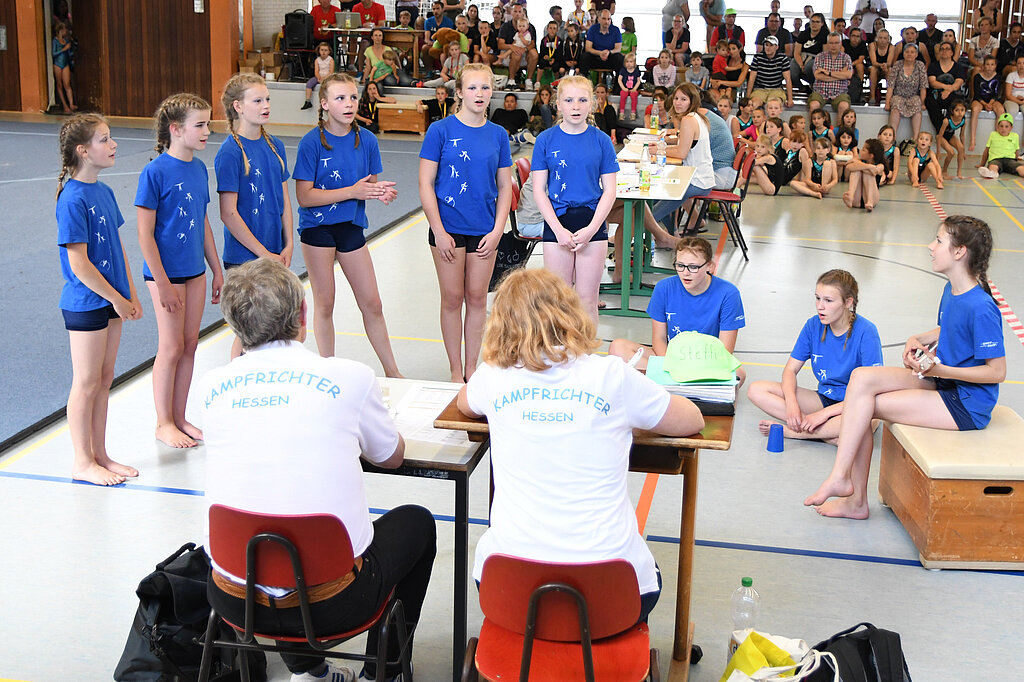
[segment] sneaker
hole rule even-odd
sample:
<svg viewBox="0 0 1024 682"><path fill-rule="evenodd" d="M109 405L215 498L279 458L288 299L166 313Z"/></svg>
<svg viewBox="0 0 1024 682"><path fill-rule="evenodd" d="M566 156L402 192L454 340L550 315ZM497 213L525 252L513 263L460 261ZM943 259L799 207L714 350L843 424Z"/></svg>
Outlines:
<svg viewBox="0 0 1024 682"><path fill-rule="evenodd" d="M528 91L533 91L534 89L534 85L531 79L527 78L525 81L525 90Z"/></svg>
<svg viewBox="0 0 1024 682"><path fill-rule="evenodd" d="M539 90L541 86L541 82L539 78L538 80L534 82L533 89L535 91L539 91Z"/></svg>
<svg viewBox="0 0 1024 682"><path fill-rule="evenodd" d="M310 100L306 100L300 109L300 110L304 110L311 109L312 105Z"/></svg>
<svg viewBox="0 0 1024 682"><path fill-rule="evenodd" d="M522 141L530 144L534 144L536 140L536 136L531 132L525 129L521 134Z"/></svg>
<svg viewBox="0 0 1024 682"><path fill-rule="evenodd" d="M630 114L630 120L632 121L636 121L637 119L637 113L634 111L633 110Z"/></svg>
<svg viewBox="0 0 1024 682"><path fill-rule="evenodd" d="M980 176L986 179L995 179L998 177L999 173L990 169L986 166L982 166L978 168L978 172Z"/></svg>
<svg viewBox="0 0 1024 682"><path fill-rule="evenodd" d="M326 669L322 676L317 676L311 673L292 674L291 678L291 682L356 682L356 673L350 668L340 665L329 659L325 660L326 665Z"/></svg>

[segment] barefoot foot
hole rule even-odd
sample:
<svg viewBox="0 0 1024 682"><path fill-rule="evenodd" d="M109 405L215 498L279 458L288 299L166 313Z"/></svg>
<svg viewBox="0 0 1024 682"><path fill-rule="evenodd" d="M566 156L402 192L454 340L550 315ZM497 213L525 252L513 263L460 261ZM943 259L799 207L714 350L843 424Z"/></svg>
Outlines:
<svg viewBox="0 0 1024 682"><path fill-rule="evenodd" d="M870 204L865 204L865 210L869 213L873 211L874 207L874 205Z"/></svg>
<svg viewBox="0 0 1024 682"><path fill-rule="evenodd" d="M853 201L852 196L850 192L844 192L842 196L842 200L847 207L852 208L853 206Z"/></svg>
<svg viewBox="0 0 1024 682"><path fill-rule="evenodd" d="M125 477L109 470L94 462L83 469L73 469L72 474L72 479L88 482L97 485L109 486L124 483Z"/></svg>
<svg viewBox="0 0 1024 682"><path fill-rule="evenodd" d="M168 424L164 425L158 425L155 432L155 438L169 447L178 448L188 448L195 447L197 443L173 424Z"/></svg>
<svg viewBox="0 0 1024 682"><path fill-rule="evenodd" d="M771 426L780 423L770 420L761 420L758 425L758 429L763 436L768 436L770 431Z"/></svg>
<svg viewBox="0 0 1024 682"><path fill-rule="evenodd" d="M848 478L844 479L840 478L833 478L830 476L819 488L814 494L806 498L804 502L804 506L818 506L824 504L830 497L846 497L852 495L854 491L852 481Z"/></svg>
<svg viewBox="0 0 1024 682"><path fill-rule="evenodd" d="M203 434L200 429L186 420L178 428L187 436L198 442L203 440Z"/></svg>
<svg viewBox="0 0 1024 682"><path fill-rule="evenodd" d="M97 456L96 460L99 465L113 473L126 478L132 478L136 477L140 474L137 469L131 466L119 463L111 459L107 456Z"/></svg>
<svg viewBox="0 0 1024 682"><path fill-rule="evenodd" d="M867 519L869 515L869 509L866 503L860 504L855 503L851 496L831 499L820 505L815 507L816 511L822 516L838 518Z"/></svg>

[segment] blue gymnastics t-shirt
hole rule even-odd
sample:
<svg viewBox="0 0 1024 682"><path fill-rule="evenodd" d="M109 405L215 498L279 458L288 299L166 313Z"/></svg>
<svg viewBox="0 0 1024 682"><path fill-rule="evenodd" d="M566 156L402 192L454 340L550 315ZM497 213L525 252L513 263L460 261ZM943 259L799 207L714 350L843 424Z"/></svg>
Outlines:
<svg viewBox="0 0 1024 682"><path fill-rule="evenodd" d="M596 127L590 126L582 133L571 135L563 131L559 124L542 132L536 139L531 164L532 170L548 170L547 192L556 214L561 215L569 208L585 206L595 210L602 194L600 175L619 171L619 166L610 138Z"/></svg>
<svg viewBox="0 0 1024 682"><path fill-rule="evenodd" d="M155 238L163 267L168 277L191 277L205 272L204 254L205 224L207 205L210 201L208 170L203 161L195 157L188 163L166 153L162 153L145 166L141 174L134 205L156 211ZM144 263L143 276L153 276L148 263Z"/></svg>
<svg viewBox="0 0 1024 682"><path fill-rule="evenodd" d="M952 295L951 286L947 281L940 302L938 320L940 327L940 334L935 353L945 365L956 367L972 367L984 364L986 360L1005 356L1000 313L994 300L979 285L959 295ZM998 384L980 384L956 381L959 397L964 407L968 410L976 427L980 429L988 425L991 418L991 412L997 401L999 390Z"/></svg>
<svg viewBox="0 0 1024 682"><path fill-rule="evenodd" d="M862 366L879 366L883 364L880 339L876 326L866 318L858 315L854 321L852 333L848 339L846 334L837 337L816 315L807 320L801 331L791 354L792 358L802 362L810 359L813 373L818 382L818 393L836 401L842 401L853 370ZM823 330L826 337L822 341Z"/></svg>
<svg viewBox="0 0 1024 682"><path fill-rule="evenodd" d="M745 316L739 291L735 285L717 277L712 277L710 285L702 294L694 295L687 291L678 277L671 276L658 281L652 293L647 312L652 319L666 324L669 341L680 332L693 331L717 337L721 331L737 330L745 326Z"/></svg>
<svg viewBox="0 0 1024 682"><path fill-rule="evenodd" d="M64 247L70 244L85 243L89 260L112 286L126 299L130 299L131 289L118 230L124 221L111 188L101 182L85 183L72 179L67 182L57 200L56 213L59 246ZM66 248L60 248L61 269L65 281L60 298L60 307L65 310L81 312L105 308L110 302L87 287L71 269Z"/></svg>
<svg viewBox="0 0 1024 682"><path fill-rule="evenodd" d="M512 164L508 136L504 128L489 121L476 128L462 123L456 116L449 116L430 125L425 135L419 158L436 162L438 166L434 184L441 221L446 233L467 235L484 235L494 228L498 190L496 176L498 169L509 168Z"/></svg>
<svg viewBox="0 0 1024 682"><path fill-rule="evenodd" d="M293 171L293 179L312 181L317 189L330 190L350 187L366 176L380 174L382 167L377 138L365 128L358 129L359 147L355 147L356 135L354 129L341 138L324 130L330 149L325 148L321 142L319 127L305 134L300 142ZM351 222L365 229L368 225L364 200L351 199L322 206L299 208L299 232L309 227Z"/></svg>
<svg viewBox="0 0 1024 682"><path fill-rule="evenodd" d="M272 138L278 156L263 137L253 140L238 136L242 149L233 137L225 140L219 149L214 161L218 192L237 192L237 212L256 238L272 253L279 254L283 250L284 242L281 217L284 209L283 183L289 178L284 144L278 139ZM240 264L253 260L257 256L235 239L225 225L223 257L225 263ZM250 165L249 175L245 175L242 148L248 158Z"/></svg>

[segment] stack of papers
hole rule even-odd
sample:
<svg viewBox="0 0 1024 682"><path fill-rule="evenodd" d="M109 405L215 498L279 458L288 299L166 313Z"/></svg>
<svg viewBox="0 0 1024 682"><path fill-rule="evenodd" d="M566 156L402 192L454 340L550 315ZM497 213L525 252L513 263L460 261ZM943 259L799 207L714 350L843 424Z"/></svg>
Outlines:
<svg viewBox="0 0 1024 682"><path fill-rule="evenodd" d="M734 403L736 399L736 388L738 381L734 373L732 379L724 381L703 381L682 383L675 381L663 367L664 357L653 356L648 359L646 374L648 378L663 386L671 393L683 396L689 399L713 403Z"/></svg>

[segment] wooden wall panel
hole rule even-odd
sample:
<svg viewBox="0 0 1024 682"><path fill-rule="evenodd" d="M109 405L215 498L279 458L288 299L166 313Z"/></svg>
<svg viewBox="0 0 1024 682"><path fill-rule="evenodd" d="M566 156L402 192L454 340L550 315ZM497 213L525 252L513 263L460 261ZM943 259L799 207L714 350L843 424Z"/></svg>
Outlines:
<svg viewBox="0 0 1024 682"><path fill-rule="evenodd" d="M22 109L21 96L16 14L16 0L0 0L0 25L6 26L7 51L0 51L0 81L3 85L0 89L0 110L8 110L17 111Z"/></svg>
<svg viewBox="0 0 1024 682"><path fill-rule="evenodd" d="M106 67L110 74L109 91L105 93L105 112L112 115L151 116L161 100L171 94L184 91L193 92L207 99L212 98L210 55L210 12L194 13L192 0L169 0L165 2L139 2L135 0L98 0L106 5L107 41L109 56ZM206 0L208 4L225 0Z"/></svg>
<svg viewBox="0 0 1024 682"><path fill-rule="evenodd" d="M74 32L79 42L73 80L74 95L78 106L85 111L94 111L104 113L104 66L107 62L106 55L107 41L103 39L103 0L74 0L73 4Z"/></svg>

